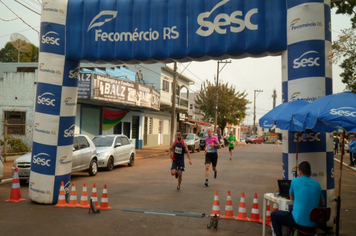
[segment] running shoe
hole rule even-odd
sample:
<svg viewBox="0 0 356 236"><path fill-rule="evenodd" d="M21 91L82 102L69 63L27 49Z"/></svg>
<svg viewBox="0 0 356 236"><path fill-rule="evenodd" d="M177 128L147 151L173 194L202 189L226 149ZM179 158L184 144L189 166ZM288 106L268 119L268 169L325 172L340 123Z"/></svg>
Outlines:
<svg viewBox="0 0 356 236"><path fill-rule="evenodd" d="M205 186L209 186L209 182L206 178L205 182Z"/></svg>
<svg viewBox="0 0 356 236"><path fill-rule="evenodd" d="M177 189L178 190L180 190L180 186L178 184Z"/></svg>
<svg viewBox="0 0 356 236"><path fill-rule="evenodd" d="M214 172L214 177L216 180L217 176L217 172Z"/></svg>

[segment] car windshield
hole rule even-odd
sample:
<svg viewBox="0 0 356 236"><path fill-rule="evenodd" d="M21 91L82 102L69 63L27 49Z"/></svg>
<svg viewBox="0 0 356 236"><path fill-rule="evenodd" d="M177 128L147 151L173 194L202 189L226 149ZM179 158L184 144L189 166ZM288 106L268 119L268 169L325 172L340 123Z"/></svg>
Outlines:
<svg viewBox="0 0 356 236"><path fill-rule="evenodd" d="M115 137L95 137L93 140L93 142L96 148L97 147L108 147L112 145L114 138Z"/></svg>
<svg viewBox="0 0 356 236"><path fill-rule="evenodd" d="M199 136L201 138L206 138L208 136L207 132L203 132L205 133L200 133Z"/></svg>
<svg viewBox="0 0 356 236"><path fill-rule="evenodd" d="M192 134L183 134L182 138L188 140L193 140L194 139L194 135Z"/></svg>

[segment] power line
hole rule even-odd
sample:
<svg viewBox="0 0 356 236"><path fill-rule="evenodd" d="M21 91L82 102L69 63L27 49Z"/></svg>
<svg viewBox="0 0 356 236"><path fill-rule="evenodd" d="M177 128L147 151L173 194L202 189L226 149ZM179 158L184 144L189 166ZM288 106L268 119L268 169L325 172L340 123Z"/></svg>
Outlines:
<svg viewBox="0 0 356 236"><path fill-rule="evenodd" d="M25 24L28 25L28 26L39 34L39 33L40 32L35 29L25 21L13 11L1 0L0 1L1 3L16 16Z"/></svg>
<svg viewBox="0 0 356 236"><path fill-rule="evenodd" d="M16 18L18 17L11 19L8 20L0 18L1 21L13 21L19 18Z"/></svg>
<svg viewBox="0 0 356 236"><path fill-rule="evenodd" d="M41 14L24 5L23 3L18 2L18 0L13 0L24 7L29 10L35 13L36 14L41 15Z"/></svg>

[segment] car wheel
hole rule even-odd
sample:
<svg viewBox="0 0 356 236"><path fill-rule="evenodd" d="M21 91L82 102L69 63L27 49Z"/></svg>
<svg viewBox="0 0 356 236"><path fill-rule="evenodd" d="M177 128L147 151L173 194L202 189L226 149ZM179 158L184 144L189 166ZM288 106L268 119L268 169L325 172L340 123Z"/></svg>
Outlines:
<svg viewBox="0 0 356 236"><path fill-rule="evenodd" d="M134 164L134 154L131 154L129 164L128 162L128 166L133 166Z"/></svg>
<svg viewBox="0 0 356 236"><path fill-rule="evenodd" d="M90 163L90 164L88 172L90 176L95 176L97 174L98 170L98 166L97 161L96 159L92 159Z"/></svg>
<svg viewBox="0 0 356 236"><path fill-rule="evenodd" d="M198 147L197 152L200 152L200 147Z"/></svg>
<svg viewBox="0 0 356 236"><path fill-rule="evenodd" d="M114 161L113 157L109 157L106 169L109 171L112 171L114 168Z"/></svg>
<svg viewBox="0 0 356 236"><path fill-rule="evenodd" d="M195 151L194 147L193 146L192 153L196 152ZM188 150L189 150L189 149L188 148Z"/></svg>

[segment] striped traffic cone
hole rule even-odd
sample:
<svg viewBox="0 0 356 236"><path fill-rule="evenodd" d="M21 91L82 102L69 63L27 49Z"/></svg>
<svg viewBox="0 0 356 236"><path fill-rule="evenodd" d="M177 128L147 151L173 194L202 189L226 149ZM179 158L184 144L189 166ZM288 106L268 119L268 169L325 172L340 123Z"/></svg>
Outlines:
<svg viewBox="0 0 356 236"><path fill-rule="evenodd" d="M56 205L54 206L59 207L65 207L66 205L66 199L65 194L64 185L63 181L61 181L61 185L60 187L58 201Z"/></svg>
<svg viewBox="0 0 356 236"><path fill-rule="evenodd" d="M102 194L100 209L101 210L108 210L112 208L109 205L108 200L107 187L105 183L104 188Z"/></svg>
<svg viewBox="0 0 356 236"><path fill-rule="evenodd" d="M270 207L270 203L268 200L267 204L266 215L266 221L265 223L269 226L271 227L271 216Z"/></svg>
<svg viewBox="0 0 356 236"><path fill-rule="evenodd" d="M12 188L11 190L10 199L4 201L13 202L18 202L26 200L26 199L21 198L20 183L19 179L18 168L16 167L14 171L13 178Z"/></svg>
<svg viewBox="0 0 356 236"><path fill-rule="evenodd" d="M214 200L212 210L211 216L213 216L217 215L219 217L221 215L219 203L218 193L217 189L214 196Z"/></svg>
<svg viewBox="0 0 356 236"><path fill-rule="evenodd" d="M240 199L240 204L237 217L236 216L236 220L247 221L249 221L249 218L247 216L246 209L245 196L243 191Z"/></svg>
<svg viewBox="0 0 356 236"><path fill-rule="evenodd" d="M92 192L91 194L91 198L95 205L96 209L99 209L100 207L98 203L97 192L96 183L94 183L93 186Z"/></svg>
<svg viewBox="0 0 356 236"><path fill-rule="evenodd" d="M84 208L90 208L90 206L88 202L87 188L86 183L84 183L81 196L79 207Z"/></svg>
<svg viewBox="0 0 356 236"><path fill-rule="evenodd" d="M72 185L71 193L70 194L69 203L65 205L67 206L65 207L78 207L79 205L77 201L77 196L76 191L75 182L73 182Z"/></svg>
<svg viewBox="0 0 356 236"><path fill-rule="evenodd" d="M278 204L277 203L273 203L272 213L274 211L280 210L279 209Z"/></svg>
<svg viewBox="0 0 356 236"><path fill-rule="evenodd" d="M259 209L258 202L257 193L255 193L254 197L252 210L251 215L250 221L253 222L257 222L262 223L262 219L260 219L259 213Z"/></svg>
<svg viewBox="0 0 356 236"><path fill-rule="evenodd" d="M226 204L225 211L225 215L223 215L219 218L230 219L235 219L235 217L233 213L233 208L231 196L231 192L229 190L228 192Z"/></svg>

